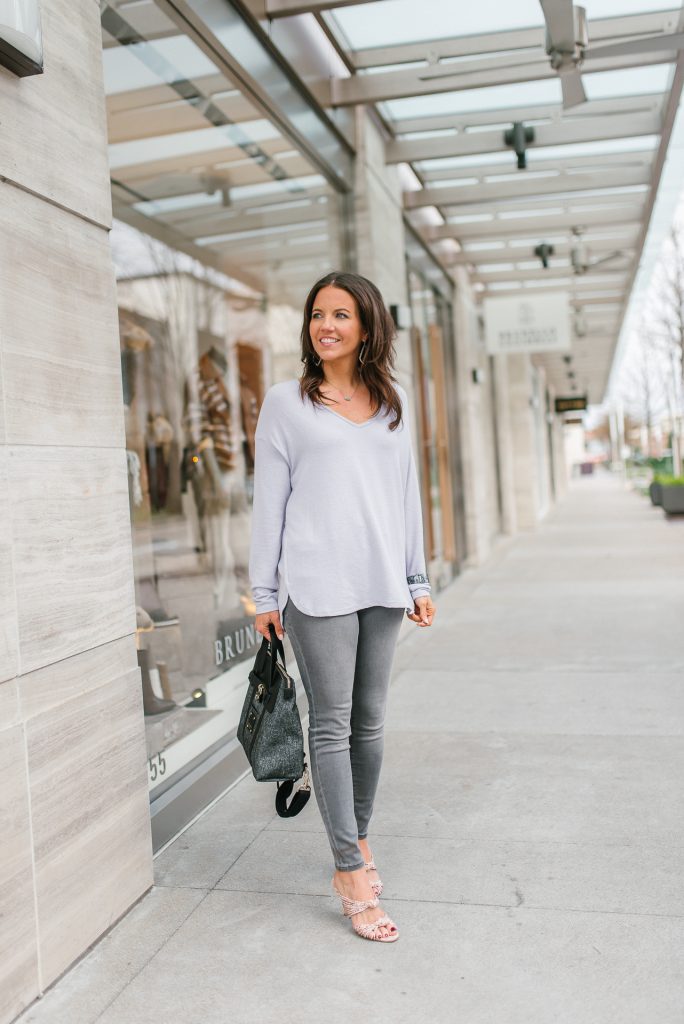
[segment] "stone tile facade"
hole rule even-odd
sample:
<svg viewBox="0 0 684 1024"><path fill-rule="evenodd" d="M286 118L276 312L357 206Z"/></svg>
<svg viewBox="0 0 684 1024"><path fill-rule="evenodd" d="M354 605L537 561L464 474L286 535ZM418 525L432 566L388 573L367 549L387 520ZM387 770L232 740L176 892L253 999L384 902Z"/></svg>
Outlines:
<svg viewBox="0 0 684 1024"><path fill-rule="evenodd" d="M47 0L42 5L45 74L24 80L0 70L3 143L0 159L0 557L0 1023L6 1024L53 982L152 885L152 866L142 705L134 639L135 622L115 286L107 236L111 218L98 5Z"/></svg>

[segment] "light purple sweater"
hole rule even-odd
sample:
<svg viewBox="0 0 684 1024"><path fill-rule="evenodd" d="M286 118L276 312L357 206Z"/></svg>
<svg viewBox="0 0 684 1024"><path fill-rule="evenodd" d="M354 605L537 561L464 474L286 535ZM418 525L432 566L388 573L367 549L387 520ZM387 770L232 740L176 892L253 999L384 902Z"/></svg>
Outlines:
<svg viewBox="0 0 684 1024"><path fill-rule="evenodd" d="M425 566L420 495L411 444L406 391L396 384L403 411L402 423L394 432L388 429L393 416L384 408L363 424L354 424L330 407L317 407L307 398L301 401L297 379L272 385L265 397L257 422L253 513L249 572L257 613L279 609L281 615L289 594L298 610L312 616L334 616L376 605L412 609L414 598L431 593Z"/></svg>

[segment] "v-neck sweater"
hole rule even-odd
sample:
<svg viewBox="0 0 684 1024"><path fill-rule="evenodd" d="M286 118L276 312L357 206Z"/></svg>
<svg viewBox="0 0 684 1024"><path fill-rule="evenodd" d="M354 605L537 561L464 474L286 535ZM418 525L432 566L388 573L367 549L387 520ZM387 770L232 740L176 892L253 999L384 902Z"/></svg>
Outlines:
<svg viewBox="0 0 684 1024"><path fill-rule="evenodd" d="M277 609L282 613L289 595L300 612L317 617L345 614L371 606L400 607L413 611L414 598L431 593L425 565L420 494L412 449L407 396L402 386L394 385L402 404L402 422L393 432L388 428L394 416L385 406L364 422L356 423L327 406L317 406L306 396L302 401L297 378L273 385L267 392L259 414L255 435L256 446L249 574L257 614Z"/></svg>

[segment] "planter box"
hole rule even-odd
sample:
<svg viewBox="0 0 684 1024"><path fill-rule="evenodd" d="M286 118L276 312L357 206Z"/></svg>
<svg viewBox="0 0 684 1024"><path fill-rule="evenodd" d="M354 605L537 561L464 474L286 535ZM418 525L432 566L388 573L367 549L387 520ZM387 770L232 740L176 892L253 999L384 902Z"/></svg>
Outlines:
<svg viewBox="0 0 684 1024"><path fill-rule="evenodd" d="M656 482L652 482L649 487L649 493L651 501L654 506L662 506L662 491L663 489L661 484Z"/></svg>
<svg viewBox="0 0 684 1024"><path fill-rule="evenodd" d="M680 485L661 485L662 495L662 499L661 504L666 514L684 514L684 486Z"/></svg>

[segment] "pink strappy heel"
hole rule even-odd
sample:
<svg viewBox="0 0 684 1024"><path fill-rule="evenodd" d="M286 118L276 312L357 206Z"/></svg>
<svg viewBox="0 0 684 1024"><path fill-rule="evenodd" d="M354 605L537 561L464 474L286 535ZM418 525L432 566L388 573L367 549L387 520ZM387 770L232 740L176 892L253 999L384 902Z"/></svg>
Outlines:
<svg viewBox="0 0 684 1024"><path fill-rule="evenodd" d="M395 942L399 937L399 933L395 923L385 914L376 921L368 923L356 923L351 920L354 931L361 937L372 941L387 942ZM355 901L341 893L336 887L333 880L332 886L334 891L339 897L342 903L343 915L352 919L356 915L368 909L375 908L380 904L377 897L370 900ZM389 935L381 935L380 930L383 925L389 930Z"/></svg>
<svg viewBox="0 0 684 1024"><path fill-rule="evenodd" d="M381 896L384 886L382 881L379 877L377 880L370 883L374 893L377 898ZM377 870L372 853L370 860L364 863L364 866L367 871L372 870Z"/></svg>

